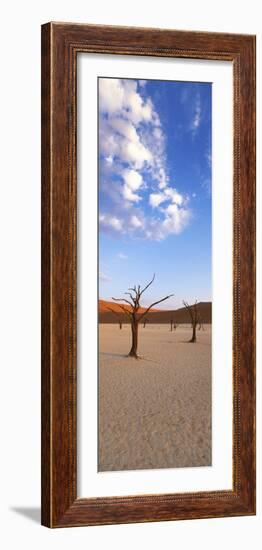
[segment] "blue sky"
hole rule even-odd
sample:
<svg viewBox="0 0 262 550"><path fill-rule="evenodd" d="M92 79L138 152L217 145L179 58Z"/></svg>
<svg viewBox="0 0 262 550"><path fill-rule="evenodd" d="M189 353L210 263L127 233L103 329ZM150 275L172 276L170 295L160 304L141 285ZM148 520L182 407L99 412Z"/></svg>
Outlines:
<svg viewBox="0 0 262 550"><path fill-rule="evenodd" d="M110 300L112 296L121 297L128 287L138 284L144 285L156 274L155 282L144 296L144 305L173 292L174 297L163 304L163 308L181 307L183 298L188 301L211 301L211 104L212 86L208 83L98 78L99 90L99 294L102 299Z"/></svg>

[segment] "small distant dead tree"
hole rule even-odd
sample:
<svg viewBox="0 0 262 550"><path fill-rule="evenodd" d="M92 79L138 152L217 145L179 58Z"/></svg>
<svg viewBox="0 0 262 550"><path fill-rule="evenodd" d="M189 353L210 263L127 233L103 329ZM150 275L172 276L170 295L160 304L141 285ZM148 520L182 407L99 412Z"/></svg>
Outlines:
<svg viewBox="0 0 262 550"><path fill-rule="evenodd" d="M196 341L196 328L199 321L199 318L197 306L197 300L193 305L189 305L186 301L183 301L183 303L189 314L191 322L192 330L192 337L189 341L189 343L195 343Z"/></svg>
<svg viewBox="0 0 262 550"><path fill-rule="evenodd" d="M198 328L199 332L200 330L204 331L205 329L204 330L204 325L203 325L201 316L199 314L198 321Z"/></svg>
<svg viewBox="0 0 262 550"><path fill-rule="evenodd" d="M110 310L115 316L116 317L119 324L119 328L121 331L122 327L122 321L120 317L119 318L119 313L109 307L107 308L109 312Z"/></svg>
<svg viewBox="0 0 262 550"><path fill-rule="evenodd" d="M172 316L170 322L170 329L171 333L174 329L174 332L179 325L176 323L175 316L175 312L172 312Z"/></svg>
<svg viewBox="0 0 262 550"><path fill-rule="evenodd" d="M123 302L128 305L128 307L122 303L118 305L130 319L132 336L132 343L130 351L128 355L137 359L139 358L137 354L138 342L138 335L139 323L144 319L145 319L149 311L156 305L170 298L174 294L168 295L161 299L154 302L141 313L139 311L141 308L140 301L143 294L151 285L155 278L155 273L150 282L142 289L140 285L129 288L125 295L128 295L130 299L116 298L112 297L112 300L119 302Z"/></svg>
<svg viewBox="0 0 262 550"><path fill-rule="evenodd" d="M146 318L144 319L143 328L145 328L148 321L148 319Z"/></svg>

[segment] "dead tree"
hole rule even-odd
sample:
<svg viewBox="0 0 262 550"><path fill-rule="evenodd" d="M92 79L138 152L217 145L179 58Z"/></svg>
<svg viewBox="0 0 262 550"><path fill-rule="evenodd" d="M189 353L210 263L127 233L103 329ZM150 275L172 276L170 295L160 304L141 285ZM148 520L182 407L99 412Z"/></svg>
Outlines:
<svg viewBox="0 0 262 550"><path fill-rule="evenodd" d="M117 319L119 324L119 328L121 331L122 327L122 321L120 317L119 316L118 312L115 311L109 307L106 308L113 313Z"/></svg>
<svg viewBox="0 0 262 550"><path fill-rule="evenodd" d="M143 327L144 328L145 328L148 321L146 317L144 320Z"/></svg>
<svg viewBox="0 0 262 550"><path fill-rule="evenodd" d="M132 336L132 343L130 351L128 355L137 359L139 358L137 353L138 343L138 331L140 322L145 319L149 311L156 305L166 300L172 296L172 294L154 302L141 313L140 311L141 309L140 301L143 294L150 286L153 282L155 278L155 273L150 282L142 289L140 285L129 288L125 294L129 296L129 300L121 298L116 298L112 297L112 300L119 302L125 302L118 305L130 319Z"/></svg>
<svg viewBox="0 0 262 550"><path fill-rule="evenodd" d="M173 318L175 317L172 317L170 323L170 329L171 333L174 329L174 332L178 326L178 324L177 324L175 319Z"/></svg>
<svg viewBox="0 0 262 550"><path fill-rule="evenodd" d="M198 330L202 330L203 331L205 330L204 327L201 316L199 314L198 321L199 324L198 325Z"/></svg>
<svg viewBox="0 0 262 550"><path fill-rule="evenodd" d="M189 305L187 302L183 301L183 303L189 314L191 322L192 330L192 337L189 341L189 343L195 343L196 341L196 328L199 321L199 319L197 307L197 300L193 305Z"/></svg>

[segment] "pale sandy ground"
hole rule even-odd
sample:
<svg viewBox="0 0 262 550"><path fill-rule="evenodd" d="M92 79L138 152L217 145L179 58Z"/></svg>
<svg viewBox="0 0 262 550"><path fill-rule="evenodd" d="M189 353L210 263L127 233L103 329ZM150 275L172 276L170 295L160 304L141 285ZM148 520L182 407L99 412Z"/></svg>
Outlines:
<svg viewBox="0 0 262 550"><path fill-rule="evenodd" d="M187 343L192 329L186 325L181 325L176 331L171 333L167 325L149 325L144 329L141 325L139 331L139 352L144 358L138 360L126 357L130 347L130 327L126 324L121 331L117 325L100 325L99 407L99 471L115 470L204 466L211 465L211 327L206 324L205 331L197 331L197 344Z"/></svg>

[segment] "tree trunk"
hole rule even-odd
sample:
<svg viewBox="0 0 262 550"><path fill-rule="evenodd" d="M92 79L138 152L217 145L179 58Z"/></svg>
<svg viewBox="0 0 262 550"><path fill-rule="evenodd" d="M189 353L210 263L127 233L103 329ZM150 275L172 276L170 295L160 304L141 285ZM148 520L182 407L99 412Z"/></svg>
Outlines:
<svg viewBox="0 0 262 550"><path fill-rule="evenodd" d="M122 328L122 322L120 320L119 325L120 331Z"/></svg>
<svg viewBox="0 0 262 550"><path fill-rule="evenodd" d="M173 329L173 322L171 319L170 326L170 330L172 333Z"/></svg>
<svg viewBox="0 0 262 550"><path fill-rule="evenodd" d="M133 357L138 358L137 352L138 340L138 322L136 321L132 321L131 327L132 335L132 345L129 354L130 357Z"/></svg>
<svg viewBox="0 0 262 550"><path fill-rule="evenodd" d="M195 343L196 341L196 323L193 323L192 328L193 328L192 337L190 341L188 342L192 343Z"/></svg>

